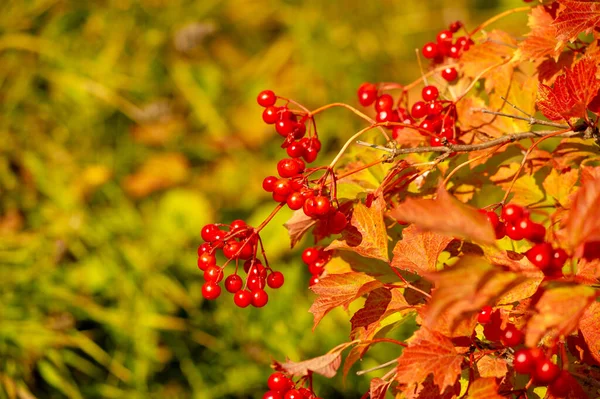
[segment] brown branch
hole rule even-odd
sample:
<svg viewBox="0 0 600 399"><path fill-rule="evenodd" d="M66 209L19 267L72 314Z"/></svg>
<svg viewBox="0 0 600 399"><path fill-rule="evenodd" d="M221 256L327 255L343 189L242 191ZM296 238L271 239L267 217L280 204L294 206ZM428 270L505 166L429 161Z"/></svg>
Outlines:
<svg viewBox="0 0 600 399"><path fill-rule="evenodd" d="M508 117L514 119L522 120L526 121L531 125L537 124L542 125L554 127L561 129L567 129L570 127L567 125L565 125L547 121L531 117L526 117L509 114L496 111L493 111L485 109L475 109L472 111L478 112L500 116ZM525 111L518 109L523 112Z"/></svg>
<svg viewBox="0 0 600 399"><path fill-rule="evenodd" d="M356 374L360 376L368 373L374 371L388 367L398 362L398 358L391 360L387 362L368 369L364 370L357 371Z"/></svg>

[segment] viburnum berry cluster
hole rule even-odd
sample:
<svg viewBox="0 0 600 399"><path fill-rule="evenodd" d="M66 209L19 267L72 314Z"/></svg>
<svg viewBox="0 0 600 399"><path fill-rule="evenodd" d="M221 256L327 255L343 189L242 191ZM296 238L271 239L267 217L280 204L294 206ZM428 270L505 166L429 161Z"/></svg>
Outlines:
<svg viewBox="0 0 600 399"><path fill-rule="evenodd" d="M356 373L361 375L382 370L363 398L382 399L389 394L410 398L596 398L600 392L600 103L600 29L598 1L556 0L509 10L469 30L460 22L454 22L420 51L430 62L419 78L409 83L362 83L357 92L360 109L345 103L329 104L313 109L266 89L257 96L264 122L275 126L286 152L262 183L277 205L264 222L254 229L241 221L204 226L198 264L206 280L202 293L207 300L219 297L225 265L235 262L235 269L224 281L237 306L263 306L267 301L265 287L278 288L283 284L283 275L269 267L259 232L283 208L293 212L286 226L293 247L309 236L312 242L301 254L311 276L309 286L315 297L311 310L315 328L331 309L359 304L350 321L350 339L317 358L299 361L274 362L266 398L312 397L312 375L335 376L342 364L344 376L376 345L388 346L390 359L379 366ZM366 126L348 138L328 165L311 166L321 149L315 118L333 107L342 107L358 117ZM520 12L529 12L528 32L509 33L493 29L494 22ZM406 330L407 320L417 321L409 340L399 339L398 330ZM217 251L221 251L226 262L217 267Z"/></svg>

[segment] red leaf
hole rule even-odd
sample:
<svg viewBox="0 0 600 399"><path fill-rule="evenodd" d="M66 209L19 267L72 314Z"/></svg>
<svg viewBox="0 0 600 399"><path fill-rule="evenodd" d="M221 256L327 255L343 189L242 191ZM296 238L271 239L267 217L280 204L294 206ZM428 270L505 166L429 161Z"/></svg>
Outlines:
<svg viewBox="0 0 600 399"><path fill-rule="evenodd" d="M423 231L413 224L402 231L402 238L395 246L393 252L392 266L421 275L428 272L435 272L437 260L440 254L452 240L453 238L428 231Z"/></svg>
<svg viewBox="0 0 600 399"><path fill-rule="evenodd" d="M564 239L571 249L576 251L575 255L578 257L583 252L583 248L586 242L600 241L600 174L595 172L593 168L582 168L582 186L576 193L566 220L566 226L564 232Z"/></svg>
<svg viewBox="0 0 600 399"><path fill-rule="evenodd" d="M277 371L285 372L294 376L303 376L308 375L310 371L324 376L330 378L334 377L341 363L341 352L342 349L311 359L300 362L287 361L283 363L275 362L273 364L274 369Z"/></svg>
<svg viewBox="0 0 600 399"><path fill-rule="evenodd" d="M564 52L559 55L558 61L553 60L555 59L548 58L541 63L537 68L539 81L549 84L552 84L556 75L562 72L565 68L570 68L573 63L574 59L574 52Z"/></svg>
<svg viewBox="0 0 600 399"><path fill-rule="evenodd" d="M474 315L485 305L494 305L504 294L528 281L529 278L519 273L508 272L491 265L483 258L470 256L464 256L456 265L441 272L427 275L426 277L435 283L436 288L428 305L427 312L424 324L430 328L434 329L441 320L439 316L446 312L447 322L451 327L458 324L462 319Z"/></svg>
<svg viewBox="0 0 600 399"><path fill-rule="evenodd" d="M326 276L310 288L318 296L309 311L314 314L314 321L313 330L324 316L335 307L342 306L346 307L352 302L363 295L382 286L382 283L363 273L351 272L352 273L336 274Z"/></svg>
<svg viewBox="0 0 600 399"><path fill-rule="evenodd" d="M361 203L356 203L353 209L350 223L351 227L346 229L342 234L342 238L334 241L327 248L327 250L335 249L350 250L355 252L362 256L372 258L389 261L387 246L387 231L383 219L383 211L386 207L382 197L374 200L370 208Z"/></svg>
<svg viewBox="0 0 600 399"><path fill-rule="evenodd" d="M528 18L528 25L531 29L527 37L519 46L523 59L538 59L547 56L554 58L560 54L564 46L558 46L556 38L556 27L552 25L554 19L544 6L533 7Z"/></svg>
<svg viewBox="0 0 600 399"><path fill-rule="evenodd" d="M356 312L351 319L352 330L353 330L359 327L366 327L373 323L377 322L384 314L392 298L392 294L389 289L387 289L382 287L370 292L365 303L364 307Z"/></svg>
<svg viewBox="0 0 600 399"><path fill-rule="evenodd" d="M536 313L529 319L526 330L525 340L525 344L530 347L536 346L543 336L548 335L554 338L568 335L576 329L580 318L586 309L596 299L596 293L594 289L590 287L579 285L581 286L568 286L552 289L544 292L535 307Z"/></svg>
<svg viewBox="0 0 600 399"><path fill-rule="evenodd" d="M386 394L391 384L391 381L386 381L380 378L373 378L370 383L370 387L369 391L370 399L385 399Z"/></svg>
<svg viewBox="0 0 600 399"><path fill-rule="evenodd" d="M433 381L438 387L441 392L455 384L461 372L461 365L464 359L463 355L469 348L456 347L450 339L439 333L432 331L425 327L421 327L412 338L409 345L398 359L397 374L396 379L399 383L407 386L403 391L409 391L426 379L428 375L433 374Z"/></svg>
<svg viewBox="0 0 600 399"><path fill-rule="evenodd" d="M578 35L584 32L589 34L596 26L600 26L600 2L596 1L582 0L559 0L559 3L565 6L564 10L558 14L556 19L553 24L556 29L557 33L556 39L562 41L572 40L576 39Z"/></svg>
<svg viewBox="0 0 600 399"><path fill-rule="evenodd" d="M489 355L485 355L478 361L476 365L478 372L481 377L487 377L504 378L508 372L507 363L504 359L499 358Z"/></svg>
<svg viewBox="0 0 600 399"><path fill-rule="evenodd" d="M600 86L600 80L596 78L597 66L595 60L589 57L585 57L578 62L572 69L567 69L565 74L558 77L554 83L552 88L543 84L539 84L539 97L536 103L541 112L548 118L552 120L567 119L574 117L583 117L588 104L596 94Z"/></svg>
<svg viewBox="0 0 600 399"><path fill-rule="evenodd" d="M444 188L440 188L437 192L437 199L408 199L390 211L390 215L397 220L401 220L412 223L421 228L427 230L489 244L495 244L495 234L487 218L476 209L460 202L451 196Z"/></svg>
<svg viewBox="0 0 600 399"><path fill-rule="evenodd" d="M474 380L469 388L467 399L504 399L505 397L498 394L498 390L499 386L495 378L491 377L489 378L481 378Z"/></svg>
<svg viewBox="0 0 600 399"><path fill-rule="evenodd" d="M595 302L590 306L588 307L579 322L579 326L580 332L588 347L593 358L600 364L600 329L597 327L600 326L600 303Z"/></svg>

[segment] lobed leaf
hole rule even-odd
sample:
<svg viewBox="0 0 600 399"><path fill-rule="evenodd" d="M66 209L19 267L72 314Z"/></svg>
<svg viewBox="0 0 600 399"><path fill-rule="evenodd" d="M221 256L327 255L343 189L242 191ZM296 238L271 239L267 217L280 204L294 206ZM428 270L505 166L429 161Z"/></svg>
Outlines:
<svg viewBox="0 0 600 399"><path fill-rule="evenodd" d="M393 250L393 258L390 266L411 272L420 275L430 272L436 272L436 268L437 260L440 254L453 239L447 235L443 235L430 231L424 231L415 225L411 225L402 231L402 239L398 241Z"/></svg>
<svg viewBox="0 0 600 399"><path fill-rule="evenodd" d="M599 168L582 168L582 186L577 192L574 198L565 223L564 236L566 243L572 250L576 251L576 255L581 253L586 242L600 241L600 174L595 172Z"/></svg>
<svg viewBox="0 0 600 399"><path fill-rule="evenodd" d="M600 26L600 3L596 1L580 0L558 0L565 8L558 14L556 19L553 24L556 29L556 39L562 41L573 41L580 33L590 33L595 27Z"/></svg>
<svg viewBox="0 0 600 399"><path fill-rule="evenodd" d="M283 363L280 363L275 361L273 365L275 370L288 373L294 376L305 376L312 372L331 378L335 376L341 364L341 352L344 348L343 346L342 348L333 352L311 359L300 362L294 362L289 360Z"/></svg>
<svg viewBox="0 0 600 399"><path fill-rule="evenodd" d="M553 24L554 20L553 16L549 13L545 7L540 5L536 7L532 8L531 12L528 17L528 25L531 30L524 41L519 44L520 56L524 59L539 59L547 56L555 58L560 54L564 45L557 44L556 35L557 28Z"/></svg>
<svg viewBox="0 0 600 399"><path fill-rule="evenodd" d="M600 326L600 303L594 301L585 311L579 322L579 329L580 333L588 347L591 355L595 360L596 362L600 363L600 329L597 327Z"/></svg>
<svg viewBox="0 0 600 399"><path fill-rule="evenodd" d="M498 393L499 386L495 378L491 377L489 378L479 378L472 382L470 387L468 391L467 399L502 399L506 398Z"/></svg>

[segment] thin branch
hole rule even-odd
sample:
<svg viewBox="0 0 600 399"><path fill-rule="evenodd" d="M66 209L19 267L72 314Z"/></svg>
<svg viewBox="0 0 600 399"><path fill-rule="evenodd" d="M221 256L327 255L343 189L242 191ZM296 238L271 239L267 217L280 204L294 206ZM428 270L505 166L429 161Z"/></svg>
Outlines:
<svg viewBox="0 0 600 399"><path fill-rule="evenodd" d="M391 360L387 362L371 368L369 369L357 371L356 374L360 376L368 373L374 371L385 368L394 364L398 362L398 358Z"/></svg>
<svg viewBox="0 0 600 399"><path fill-rule="evenodd" d="M494 111L489 110L485 109L474 109L473 112L481 112L486 114L490 114L500 116L508 117L514 119L522 120L526 121L531 125L537 124L542 125L554 127L561 129L567 129L570 127L567 125L565 125L534 118L532 117L525 117Z"/></svg>

